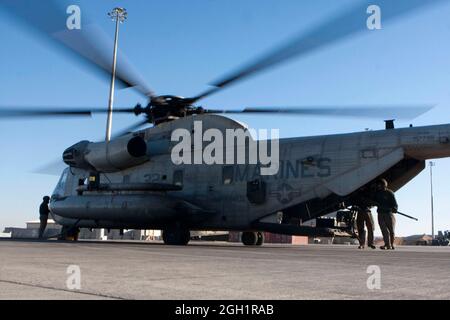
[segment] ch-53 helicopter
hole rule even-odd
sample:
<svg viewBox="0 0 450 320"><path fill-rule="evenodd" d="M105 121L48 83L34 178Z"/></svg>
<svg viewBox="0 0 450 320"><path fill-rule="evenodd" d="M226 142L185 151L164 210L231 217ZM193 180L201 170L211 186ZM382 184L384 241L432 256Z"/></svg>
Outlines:
<svg viewBox="0 0 450 320"><path fill-rule="evenodd" d="M221 110L205 108L197 105L198 101L252 75L290 59L304 55L350 36L366 29L367 7L372 3L364 1L351 9L321 24L284 45L214 83L212 88L190 98L171 95L156 95L129 66L120 54L117 64L116 80L124 86L136 89L148 99L148 104L143 107L139 104L132 108L117 108L113 112L143 115L144 119L111 139L101 142L80 141L63 152L63 160L67 165L51 197L50 207L54 220L63 226L65 236L72 237L82 228L131 229L162 229L165 244L185 245L189 242L191 230L234 230L242 232L242 242L246 245L262 245L264 231L294 235L326 235L347 234L349 229L308 227L300 223L356 204L378 178L385 178L394 191L400 189L424 169L425 160L450 156L450 124L395 129L392 121L387 121L386 130L320 136L279 139L278 171L272 175L261 175L261 164L178 164L172 162L171 151L175 144L170 135L177 129L183 128L195 136L195 121L201 121L204 130L215 129L224 134L227 129L248 130L244 125L220 114L233 113L351 116L375 116L392 115L414 117L428 110L428 106L413 106L402 108L376 106L355 108L246 108L242 110ZM43 1L38 5L46 12L45 16L35 14L31 1L6 1L0 4L11 13L78 57L95 70L109 73L111 58L103 51L101 33L96 29L66 30L62 2ZM0 117L38 116L77 116L109 111L105 109L67 109L1 108ZM382 9L384 22L438 1L405 0L391 1L379 0L378 4ZM146 123L154 126L141 130L137 130ZM249 149L245 143L238 148Z"/></svg>

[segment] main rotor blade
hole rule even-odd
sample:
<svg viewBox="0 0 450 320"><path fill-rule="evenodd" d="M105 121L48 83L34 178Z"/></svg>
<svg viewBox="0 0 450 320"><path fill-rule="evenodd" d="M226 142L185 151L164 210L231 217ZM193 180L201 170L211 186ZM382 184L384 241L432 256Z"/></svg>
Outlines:
<svg viewBox="0 0 450 320"><path fill-rule="evenodd" d="M367 106L363 107L347 106L338 106L334 107L328 106L306 107L266 107L246 108L242 110L221 110L205 109L204 113L227 114L238 114L242 113L259 114L300 115L313 116L348 117L371 118L387 120L392 119L412 119L417 117L432 109L435 106L426 105L404 106L385 106Z"/></svg>
<svg viewBox="0 0 450 320"><path fill-rule="evenodd" d="M48 110L39 110L25 109L21 110L13 109L0 109L0 118L7 118L30 117L76 117L85 116L90 117L93 113L89 110Z"/></svg>
<svg viewBox="0 0 450 320"><path fill-rule="evenodd" d="M43 35L61 47L86 64L91 70L99 72L104 75L111 77L113 41L97 26L89 23L86 17L85 11L81 10L80 14L80 29L69 29L67 25L67 20L70 19L71 11L67 9L73 4L73 1L68 2L63 0L56 1L52 0L38 1L32 0L1 0L0 5L25 25ZM153 92L145 83L142 77L135 72L122 53L118 52L116 78L118 85L124 87L132 87L148 97L154 96Z"/></svg>
<svg viewBox="0 0 450 320"><path fill-rule="evenodd" d="M60 176L64 169L68 167L68 165L63 162L62 157L61 158L35 168L31 171L31 173L38 174L49 175Z"/></svg>
<svg viewBox="0 0 450 320"><path fill-rule="evenodd" d="M379 6L381 10L382 23L398 18L417 9L439 3L448 0L378 0L374 2L373 0L364 0L348 11L341 13L311 29L296 36L292 40L265 54L253 62L251 62L224 77L217 80L212 83L214 87L190 99L190 101L194 102L206 97L234 83L244 79L252 75L280 64L296 57L300 57L312 52L343 40L363 31L368 31L367 20L369 17L367 10L370 5L375 4Z"/></svg>
<svg viewBox="0 0 450 320"><path fill-rule="evenodd" d="M11 108L6 108L0 107L0 119L5 118L18 118L22 117L26 118L39 117L78 117L82 116L89 117L94 113L106 113L109 111L105 108L94 108L90 109L76 108L73 109L67 108L54 109L42 107L26 108L21 107ZM114 113L133 113L135 108L118 108L114 109Z"/></svg>

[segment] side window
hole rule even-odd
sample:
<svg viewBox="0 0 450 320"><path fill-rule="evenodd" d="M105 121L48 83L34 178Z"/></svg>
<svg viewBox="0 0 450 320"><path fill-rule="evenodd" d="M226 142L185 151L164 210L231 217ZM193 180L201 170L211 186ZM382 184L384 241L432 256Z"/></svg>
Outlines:
<svg viewBox="0 0 450 320"><path fill-rule="evenodd" d="M224 185L228 185L232 183L233 183L233 172L234 174L233 166L224 166L222 170L222 181Z"/></svg>
<svg viewBox="0 0 450 320"><path fill-rule="evenodd" d="M183 170L175 170L173 176L173 184L179 186L183 186Z"/></svg>

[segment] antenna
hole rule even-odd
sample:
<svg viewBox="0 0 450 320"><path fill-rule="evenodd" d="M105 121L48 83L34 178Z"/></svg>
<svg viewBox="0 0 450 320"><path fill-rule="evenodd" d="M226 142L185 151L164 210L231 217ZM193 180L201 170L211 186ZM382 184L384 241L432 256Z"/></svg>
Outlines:
<svg viewBox="0 0 450 320"><path fill-rule="evenodd" d="M125 8L116 7L112 11L107 14L112 20L116 22L115 33L114 47L113 56L112 70L111 79L109 99L107 118L106 135L105 140L109 143L111 136L112 121L113 105L114 96L115 78L116 70L117 52L118 42L119 24L124 22L127 18L127 12Z"/></svg>

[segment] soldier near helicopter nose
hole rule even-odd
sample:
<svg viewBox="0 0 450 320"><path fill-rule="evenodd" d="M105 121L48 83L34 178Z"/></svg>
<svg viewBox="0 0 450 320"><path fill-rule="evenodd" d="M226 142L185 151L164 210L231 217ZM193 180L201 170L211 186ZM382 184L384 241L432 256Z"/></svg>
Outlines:
<svg viewBox="0 0 450 320"><path fill-rule="evenodd" d="M384 245L379 248L385 250L394 249L395 231L395 226L396 220L394 215L397 211L398 205L393 191L389 190L387 181L385 179L381 179L376 183L377 189L375 196L375 200L377 207L378 216L378 220L381 231L383 235Z"/></svg>
<svg viewBox="0 0 450 320"><path fill-rule="evenodd" d="M40 239L42 239L47 225L48 215L50 211L48 206L50 199L50 197L46 196L43 197L43 201L41 204L39 209L40 219L39 238Z"/></svg>

